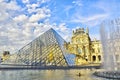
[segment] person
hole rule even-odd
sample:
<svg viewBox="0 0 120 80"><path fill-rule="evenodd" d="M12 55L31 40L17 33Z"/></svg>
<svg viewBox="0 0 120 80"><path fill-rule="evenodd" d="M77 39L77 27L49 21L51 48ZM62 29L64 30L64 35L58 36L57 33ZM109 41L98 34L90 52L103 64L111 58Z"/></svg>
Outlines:
<svg viewBox="0 0 120 80"><path fill-rule="evenodd" d="M81 74L81 73L79 73L78 75L80 78Z"/></svg>

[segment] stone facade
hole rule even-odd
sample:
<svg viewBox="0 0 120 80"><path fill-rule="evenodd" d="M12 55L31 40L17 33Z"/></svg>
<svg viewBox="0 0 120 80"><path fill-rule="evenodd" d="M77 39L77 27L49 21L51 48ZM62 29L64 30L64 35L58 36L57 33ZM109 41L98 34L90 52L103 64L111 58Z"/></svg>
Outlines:
<svg viewBox="0 0 120 80"><path fill-rule="evenodd" d="M4 61L10 58L10 52L8 51L4 51L2 57L2 61Z"/></svg>
<svg viewBox="0 0 120 80"><path fill-rule="evenodd" d="M64 44L65 48L66 49L68 53L75 54L76 58L75 56L75 65L84 65L88 64L101 63L102 61L102 55L101 48L101 44L99 40L95 40L91 41L89 34L89 30L88 27L85 31L84 28L80 28L78 29L77 29L74 31L73 32L71 40L72 41Z"/></svg>

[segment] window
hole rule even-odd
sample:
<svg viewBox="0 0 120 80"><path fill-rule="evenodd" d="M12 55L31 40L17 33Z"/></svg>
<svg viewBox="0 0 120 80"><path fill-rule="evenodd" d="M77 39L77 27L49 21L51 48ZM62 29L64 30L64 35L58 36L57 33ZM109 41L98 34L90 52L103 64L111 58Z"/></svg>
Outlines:
<svg viewBox="0 0 120 80"><path fill-rule="evenodd" d="M92 52L95 53L95 49L92 49Z"/></svg>
<svg viewBox="0 0 120 80"><path fill-rule="evenodd" d="M82 52L82 51L79 47L78 49L78 53L81 54Z"/></svg>
<svg viewBox="0 0 120 80"><path fill-rule="evenodd" d="M96 56L93 56L93 61L96 61Z"/></svg>
<svg viewBox="0 0 120 80"><path fill-rule="evenodd" d="M99 54L98 58L100 62L101 60L101 56Z"/></svg>

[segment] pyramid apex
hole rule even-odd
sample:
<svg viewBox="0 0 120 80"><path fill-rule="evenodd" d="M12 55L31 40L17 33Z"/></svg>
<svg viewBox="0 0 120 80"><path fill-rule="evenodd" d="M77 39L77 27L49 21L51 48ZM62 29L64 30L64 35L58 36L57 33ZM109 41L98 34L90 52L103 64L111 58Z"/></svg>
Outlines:
<svg viewBox="0 0 120 80"><path fill-rule="evenodd" d="M48 29L51 30L55 30L52 28Z"/></svg>
<svg viewBox="0 0 120 80"><path fill-rule="evenodd" d="M51 30L52 31L56 31L52 28L51 28L47 31Z"/></svg>

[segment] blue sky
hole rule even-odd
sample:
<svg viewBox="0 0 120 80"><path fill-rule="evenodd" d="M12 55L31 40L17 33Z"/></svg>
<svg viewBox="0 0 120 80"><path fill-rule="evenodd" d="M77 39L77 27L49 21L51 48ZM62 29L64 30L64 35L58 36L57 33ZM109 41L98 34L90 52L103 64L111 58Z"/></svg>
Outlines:
<svg viewBox="0 0 120 80"><path fill-rule="evenodd" d="M74 30L77 28L84 28L88 27L90 31L90 35L92 39L96 37L98 39L100 39L99 35L99 29L101 22L105 20L110 19L118 18L120 15L120 0L0 0L0 52L2 52L4 50L9 50L12 52L14 52L21 48L23 46L31 41L41 34L45 31L52 27L53 28L62 36L65 40L70 41L71 36L72 34L72 30Z"/></svg>

